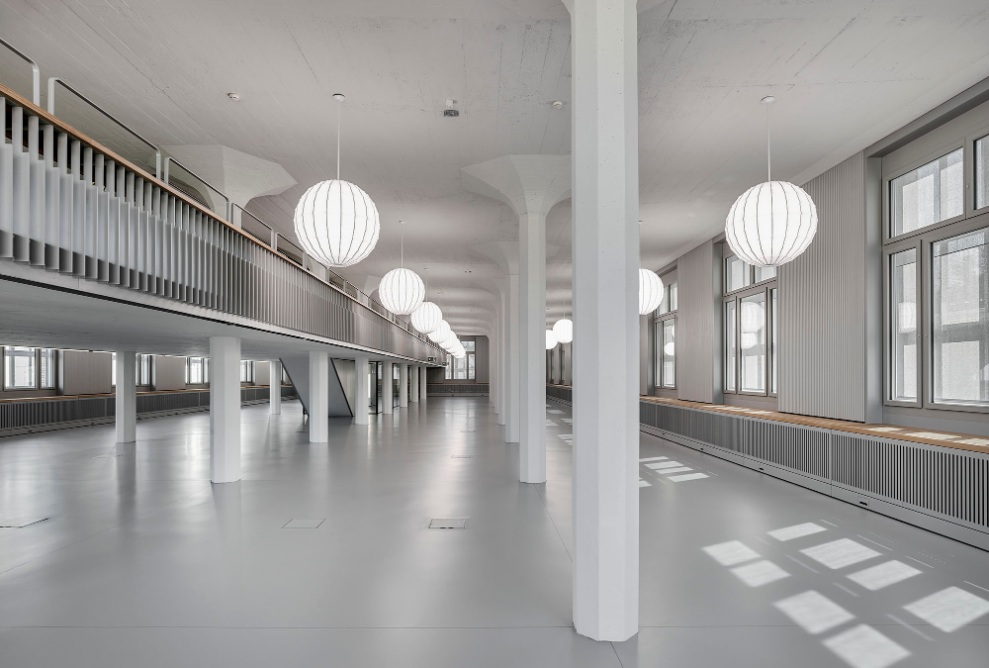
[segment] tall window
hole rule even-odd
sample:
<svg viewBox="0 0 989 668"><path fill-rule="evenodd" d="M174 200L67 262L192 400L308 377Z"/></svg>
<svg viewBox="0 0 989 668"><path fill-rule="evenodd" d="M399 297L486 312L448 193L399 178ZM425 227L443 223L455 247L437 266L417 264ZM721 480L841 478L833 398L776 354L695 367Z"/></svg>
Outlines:
<svg viewBox="0 0 989 668"><path fill-rule="evenodd" d="M144 386L148 386L152 385L153 381L152 377L153 363L152 355L148 354L138 354L136 362L137 366L136 373L136 379L137 385Z"/></svg>
<svg viewBox="0 0 989 668"><path fill-rule="evenodd" d="M755 267L730 254L724 259L724 391L730 393L770 396L777 393L776 310L778 305L775 267Z"/></svg>
<svg viewBox="0 0 989 668"><path fill-rule="evenodd" d="M445 375L446 380L476 380L476 340L471 339L461 341L467 354L461 359L457 359L448 354Z"/></svg>
<svg viewBox="0 0 989 668"><path fill-rule="evenodd" d="M905 173L886 175L888 230L885 246L886 333L886 404L985 412L989 407L989 137L981 137ZM966 165L970 165L974 191L966 195Z"/></svg>
<svg viewBox="0 0 989 668"><path fill-rule="evenodd" d="M254 368L254 362L249 360L242 360L240 363L240 382L243 383L253 384L255 379Z"/></svg>
<svg viewBox="0 0 989 668"><path fill-rule="evenodd" d="M4 389L9 390L34 389L38 388L37 369L37 349L28 347L8 346L4 348Z"/></svg>
<svg viewBox="0 0 989 668"><path fill-rule="evenodd" d="M199 357L188 357L186 368L186 384L197 385L209 383L209 358Z"/></svg>
<svg viewBox="0 0 989 668"><path fill-rule="evenodd" d="M664 276L664 296L657 313L654 323L655 339L655 359L654 380L656 388L664 388L671 389L676 387L676 326L678 294L677 283Z"/></svg>

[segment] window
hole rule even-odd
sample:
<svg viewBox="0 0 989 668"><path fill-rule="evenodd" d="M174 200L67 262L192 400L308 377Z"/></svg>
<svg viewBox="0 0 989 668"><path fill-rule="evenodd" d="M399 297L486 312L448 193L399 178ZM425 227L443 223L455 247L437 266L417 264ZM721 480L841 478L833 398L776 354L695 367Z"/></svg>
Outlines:
<svg viewBox="0 0 989 668"><path fill-rule="evenodd" d="M889 189L891 220L890 237L897 237L961 215L964 211L964 184L963 149L959 149L891 180Z"/></svg>
<svg viewBox="0 0 989 668"><path fill-rule="evenodd" d="M209 383L209 359L202 357L187 357L186 378L186 384L197 385Z"/></svg>
<svg viewBox="0 0 989 668"><path fill-rule="evenodd" d="M666 277L664 281L664 297L659 309L654 323L655 341L655 351L654 384L656 388L662 388L671 389L676 388L676 316L678 297L678 290L676 281Z"/></svg>
<svg viewBox="0 0 989 668"><path fill-rule="evenodd" d="M39 387L42 389L56 389L57 350L47 348L39 350L39 362L40 380Z"/></svg>
<svg viewBox="0 0 989 668"><path fill-rule="evenodd" d="M37 349L29 347L8 346L4 348L4 389L9 390L35 389L38 387L36 369Z"/></svg>
<svg viewBox="0 0 989 668"><path fill-rule="evenodd" d="M778 377L776 323L778 296L775 267L754 267L732 255L725 257L724 337L724 392L769 396L776 394Z"/></svg>
<svg viewBox="0 0 989 668"><path fill-rule="evenodd" d="M967 404L989 406L989 227L932 243L932 321L933 403Z"/></svg>
<svg viewBox="0 0 989 668"><path fill-rule="evenodd" d="M461 342L467 355L462 359L457 359L451 355L447 355L447 363L444 376L446 380L476 380L476 340L470 339Z"/></svg>
<svg viewBox="0 0 989 668"><path fill-rule="evenodd" d="M903 174L893 173L886 177L889 196L888 222L892 237L884 242L884 287L886 296L885 353L885 403L927 409L986 412L989 408L989 211L989 136L967 139L963 146ZM974 191L967 201L965 181L974 182ZM910 238L895 238L910 233Z"/></svg>
<svg viewBox="0 0 989 668"><path fill-rule="evenodd" d="M243 383L253 384L255 376L254 371L254 361L242 360L240 363L240 382Z"/></svg>
<svg viewBox="0 0 989 668"><path fill-rule="evenodd" d="M137 367L136 372L136 383L140 386L150 386L153 382L152 375L153 363L151 354L138 354L136 362Z"/></svg>

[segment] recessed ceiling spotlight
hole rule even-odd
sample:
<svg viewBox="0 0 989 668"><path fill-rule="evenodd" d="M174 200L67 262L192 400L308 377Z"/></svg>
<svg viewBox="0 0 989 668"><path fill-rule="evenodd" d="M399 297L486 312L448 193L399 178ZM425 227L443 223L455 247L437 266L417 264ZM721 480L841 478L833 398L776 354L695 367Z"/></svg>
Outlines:
<svg viewBox="0 0 989 668"><path fill-rule="evenodd" d="M227 95L228 98L233 101L238 101L241 99L241 95L239 93L235 92L228 92Z"/></svg>
<svg viewBox="0 0 989 668"><path fill-rule="evenodd" d="M769 95L761 99L761 103L764 104L770 104L776 101L775 97L771 95Z"/></svg>
<svg viewBox="0 0 989 668"><path fill-rule="evenodd" d="M551 106L555 109L560 109L564 106L564 102L559 100L558 100L551 102Z"/></svg>

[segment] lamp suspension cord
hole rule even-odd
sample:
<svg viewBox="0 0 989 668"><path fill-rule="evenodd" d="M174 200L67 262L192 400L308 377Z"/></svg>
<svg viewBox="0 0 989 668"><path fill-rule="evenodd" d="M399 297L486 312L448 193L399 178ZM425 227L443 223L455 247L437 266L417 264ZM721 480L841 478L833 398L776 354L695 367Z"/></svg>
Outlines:
<svg viewBox="0 0 989 668"><path fill-rule="evenodd" d="M767 181L772 182L771 173L771 116L770 105L766 105L767 138Z"/></svg>
<svg viewBox="0 0 989 668"><path fill-rule="evenodd" d="M401 232L400 239L401 237L401 242L400 249L401 247L400 256L400 265L404 270L404 221L400 220L399 222L401 226Z"/></svg>

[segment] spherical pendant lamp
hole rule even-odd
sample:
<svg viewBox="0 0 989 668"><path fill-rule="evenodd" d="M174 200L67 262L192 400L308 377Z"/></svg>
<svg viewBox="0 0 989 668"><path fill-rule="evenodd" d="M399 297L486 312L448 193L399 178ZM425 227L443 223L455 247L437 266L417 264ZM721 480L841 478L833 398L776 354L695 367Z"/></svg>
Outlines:
<svg viewBox="0 0 989 668"><path fill-rule="evenodd" d="M564 318L557 321L553 326L552 331L559 343L564 344L571 343L573 340L573 323L571 319Z"/></svg>
<svg viewBox="0 0 989 668"><path fill-rule="evenodd" d="M414 271L404 268L396 268L387 272L381 281L379 288L379 297L383 306L392 313L398 315L408 315L413 313L422 303L425 293L425 288L422 280Z"/></svg>
<svg viewBox="0 0 989 668"><path fill-rule="evenodd" d="M427 334L428 338L432 341L438 344L449 336L451 332L449 324L445 320L441 320L437 328Z"/></svg>
<svg viewBox="0 0 989 668"><path fill-rule="evenodd" d="M653 312L660 306L664 297L664 286L662 281L656 273L640 267L639 272L639 315L647 315Z"/></svg>
<svg viewBox="0 0 989 668"><path fill-rule="evenodd" d="M545 342L546 350L551 350L557 345L558 341L552 329L546 329L546 338Z"/></svg>
<svg viewBox="0 0 989 668"><path fill-rule="evenodd" d="M307 253L330 267L346 267L360 262L372 252L378 240L380 229L378 212L371 198L360 188L352 183L340 179L340 118L338 105L337 179L320 181L307 189L296 206L294 217L294 229L300 244ZM343 96L338 94L333 97L342 103Z"/></svg>
<svg viewBox="0 0 989 668"><path fill-rule="evenodd" d="M442 319L442 313L439 307L435 303L429 302L422 302L416 310L411 313L411 324L421 333L428 334L436 329Z"/></svg>
<svg viewBox="0 0 989 668"><path fill-rule="evenodd" d="M675 356L675 341L668 341L664 346L664 353L668 356L672 357Z"/></svg>
<svg viewBox="0 0 989 668"><path fill-rule="evenodd" d="M816 206L808 193L798 186L784 181L773 181L771 177L771 152L767 107L767 181L748 189L733 204L726 220L726 242L739 259L756 266L778 266L790 262L806 250L816 234L818 221ZM768 105L776 100L771 95L761 101Z"/></svg>

